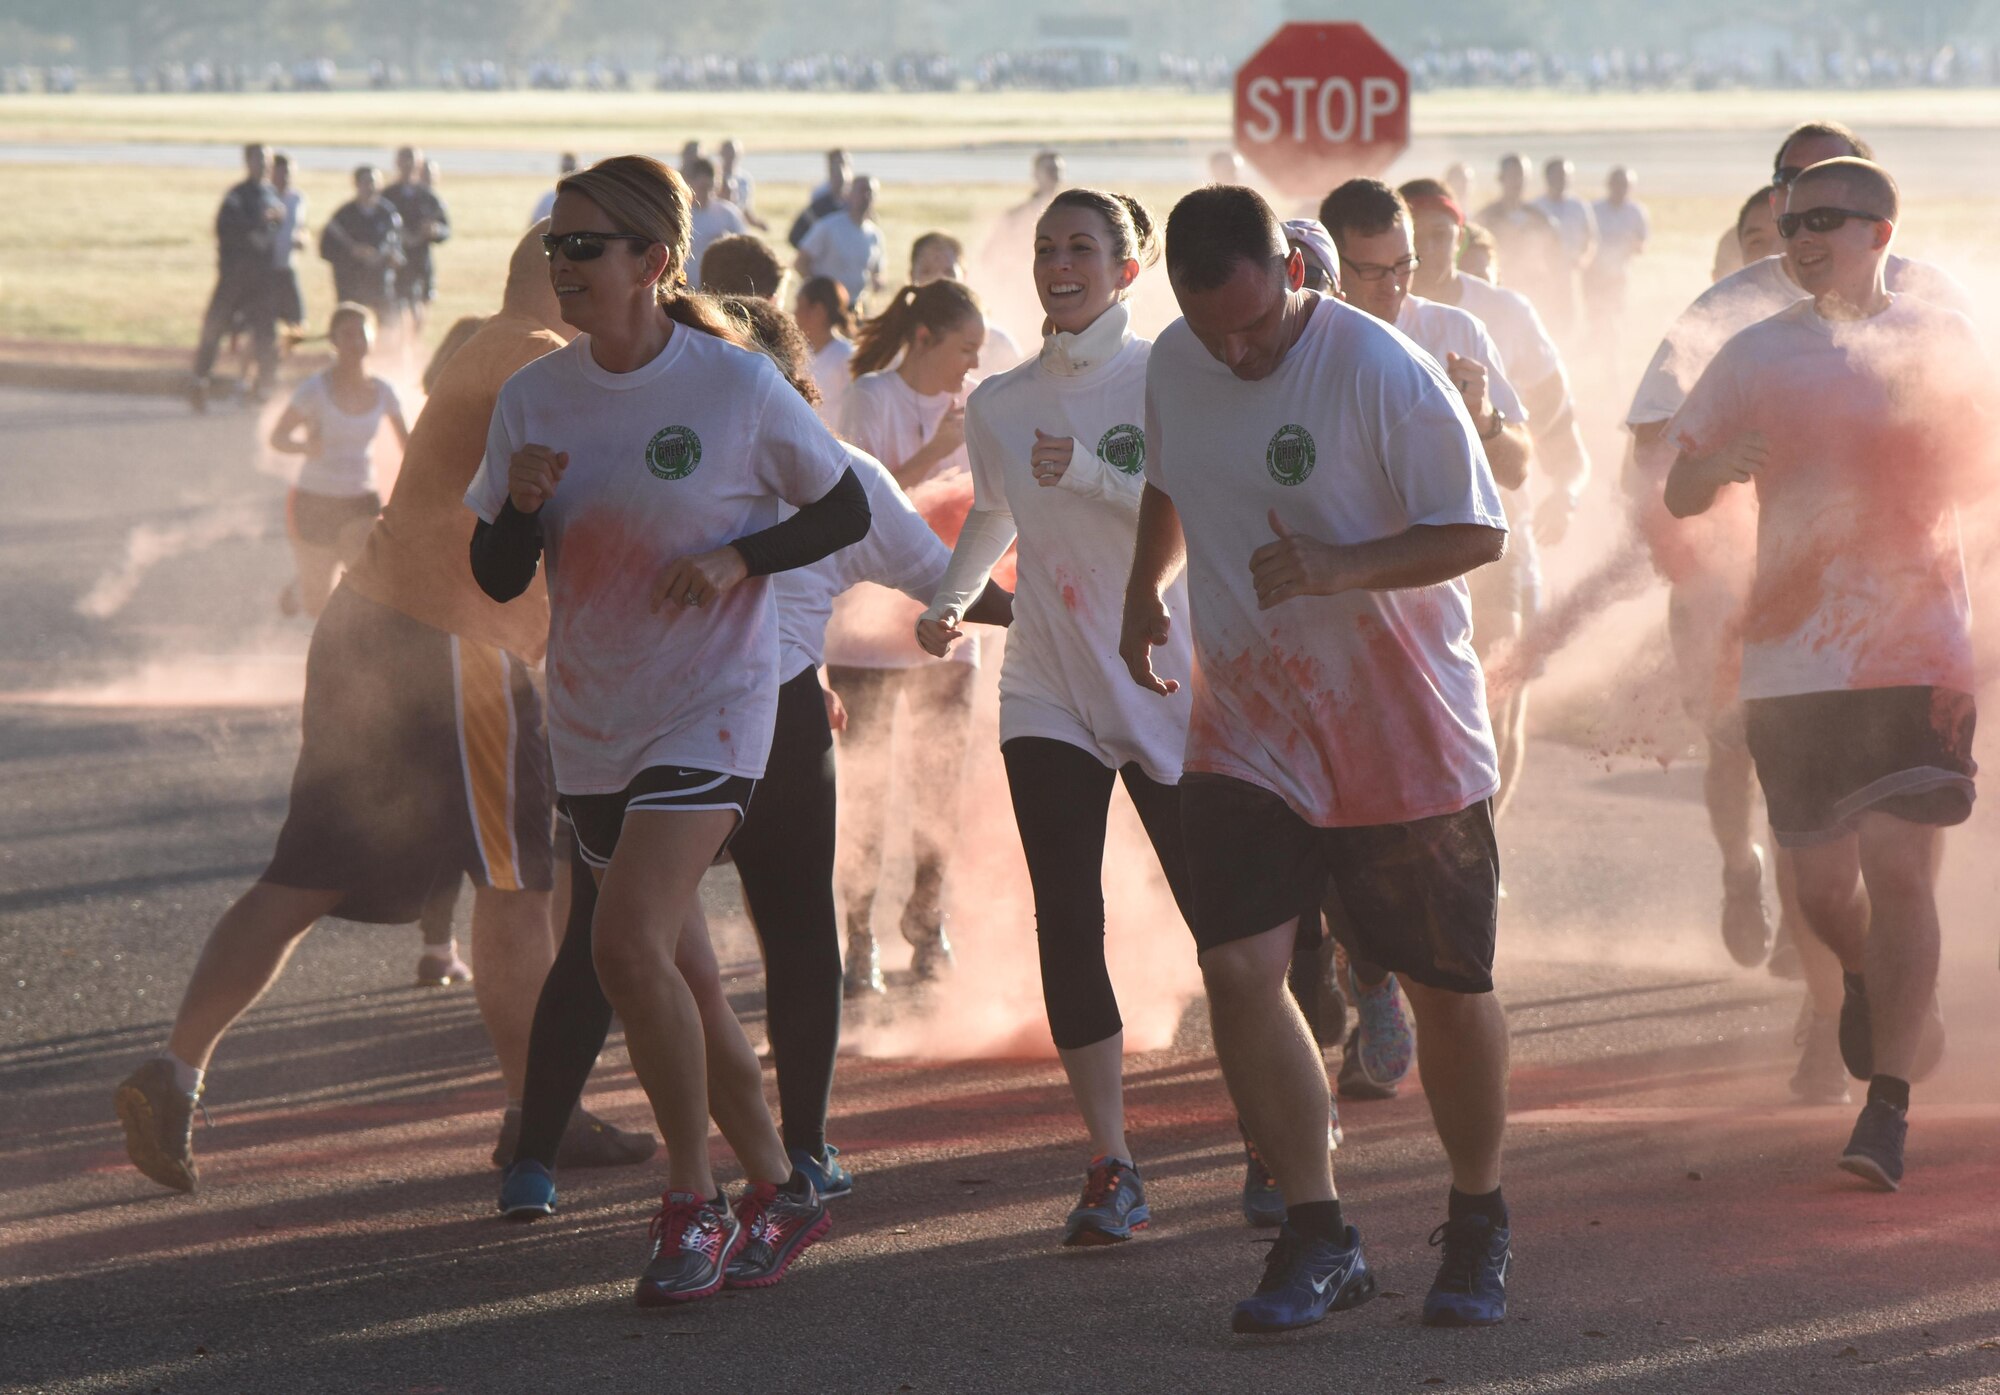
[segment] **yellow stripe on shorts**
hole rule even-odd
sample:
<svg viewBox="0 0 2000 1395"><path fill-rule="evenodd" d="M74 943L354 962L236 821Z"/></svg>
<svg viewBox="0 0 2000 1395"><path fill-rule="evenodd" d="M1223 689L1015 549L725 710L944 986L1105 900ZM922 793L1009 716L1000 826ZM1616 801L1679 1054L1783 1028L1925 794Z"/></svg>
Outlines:
<svg viewBox="0 0 2000 1395"><path fill-rule="evenodd" d="M455 635L452 640L458 705L458 725L469 812L490 887L505 891L522 890L523 882L515 838L514 789L516 731L507 655L497 648Z"/></svg>

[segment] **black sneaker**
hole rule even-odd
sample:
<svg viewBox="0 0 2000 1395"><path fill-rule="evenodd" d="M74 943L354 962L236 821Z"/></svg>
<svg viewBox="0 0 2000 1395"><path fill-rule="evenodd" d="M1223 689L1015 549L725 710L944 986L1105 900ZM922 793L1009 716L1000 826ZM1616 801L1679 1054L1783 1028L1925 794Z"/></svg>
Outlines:
<svg viewBox="0 0 2000 1395"><path fill-rule="evenodd" d="M1904 1171L1904 1150L1907 1132L1906 1112L1882 1101L1871 1100L1864 1106L1839 1164L1840 1168L1862 1179L1878 1190L1889 1192L1897 1191Z"/></svg>
<svg viewBox="0 0 2000 1395"><path fill-rule="evenodd" d="M581 1168L623 1166L645 1161L655 1153L659 1144L651 1132L623 1130L593 1115L579 1106L573 1110L554 1159L558 1167ZM501 1131L491 1158L494 1166L504 1168L513 1162L518 1147L521 1111L518 1106L505 1110Z"/></svg>
<svg viewBox="0 0 2000 1395"><path fill-rule="evenodd" d="M1870 1011L1863 975L1843 972L1844 994L1839 1017L1839 1045L1841 1057L1850 1075L1857 1080L1869 1080L1875 1074Z"/></svg>
<svg viewBox="0 0 2000 1395"><path fill-rule="evenodd" d="M1425 1300L1422 1321L1425 1326L1453 1327L1496 1325L1504 1320L1506 1311L1505 1284L1511 1264L1510 1228L1497 1226L1483 1214L1448 1220L1433 1231L1429 1242L1443 1250L1439 1271Z"/></svg>
<svg viewBox="0 0 2000 1395"><path fill-rule="evenodd" d="M192 1149L192 1120L199 1098L178 1088L171 1062L157 1057L146 1061L118 1087L113 1101L124 1131L128 1157L144 1175L164 1186L183 1192L192 1192L197 1186L198 1172Z"/></svg>

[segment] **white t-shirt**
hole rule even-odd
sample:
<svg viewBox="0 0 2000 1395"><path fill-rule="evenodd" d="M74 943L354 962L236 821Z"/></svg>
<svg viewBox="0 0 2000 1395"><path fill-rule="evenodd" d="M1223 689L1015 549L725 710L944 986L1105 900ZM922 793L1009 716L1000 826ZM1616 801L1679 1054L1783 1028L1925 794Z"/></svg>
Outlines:
<svg viewBox="0 0 2000 1395"><path fill-rule="evenodd" d="M1564 368L1560 354L1534 307L1525 296L1474 276L1462 275L1457 278L1460 295L1457 305L1485 325L1508 366L1510 379L1518 390L1531 391Z"/></svg>
<svg viewBox="0 0 2000 1395"><path fill-rule="evenodd" d="M881 231L871 218L857 225L845 208L816 221L799 245L799 250L810 259L812 274L828 276L845 286L852 300L858 303L884 265L884 245Z"/></svg>
<svg viewBox="0 0 2000 1395"><path fill-rule="evenodd" d="M1585 256L1597 231L1591 205L1574 196L1566 195L1560 199L1545 195L1533 201L1532 206L1547 214L1556 226L1563 254L1568 264L1574 268Z"/></svg>
<svg viewBox="0 0 2000 1395"><path fill-rule="evenodd" d="M317 432L318 452L304 457L295 485L301 492L336 497L360 497L377 489L372 449L383 419L393 409L401 411L395 390L381 378L370 379L375 391L373 403L361 413L347 413L334 402L326 369L300 383L289 405L311 423Z"/></svg>
<svg viewBox="0 0 2000 1395"><path fill-rule="evenodd" d="M1196 667L1185 769L1242 779L1278 794L1308 823L1329 827L1387 824L1455 812L1493 794L1498 786L1497 764L1463 578L1423 588L1299 598L1259 611L1249 558L1273 538L1270 513L1298 532L1337 545L1381 539L1420 525L1507 526L1499 495L1460 396L1434 363L1398 332L1364 313L1322 296L1300 338L1269 378L1239 381L1177 320L1154 343L1147 380L1147 480L1174 498L1186 539Z"/></svg>
<svg viewBox="0 0 2000 1395"><path fill-rule="evenodd" d="M710 243L724 236L748 232L748 224L735 204L713 197L707 205L695 206L690 215L691 247L688 263L688 278L691 286L699 290L702 254Z"/></svg>
<svg viewBox="0 0 2000 1395"><path fill-rule="evenodd" d="M1148 451L1144 420L1148 342L1134 337L1099 367L1074 376L1053 375L1036 359L981 383L967 403L967 439L978 510L1010 514L1019 533L1015 599L1000 680L1000 737L1045 737L1078 747L1113 769L1135 761L1156 781L1173 785L1180 779L1192 693L1188 687L1165 699L1134 685L1117 652ZM1056 487L1038 485L1029 463L1038 431L1074 439L1072 463ZM1168 644L1156 652L1156 663L1177 674L1188 673L1193 650L1185 621L1170 627ZM1187 614L1185 581L1173 581L1167 604L1176 617Z"/></svg>
<svg viewBox="0 0 2000 1395"><path fill-rule="evenodd" d="M1595 202L1592 207L1599 238L1598 251L1591 268L1593 276L1605 280L1623 280L1628 273L1631 260L1640 253L1651 229L1644 206L1629 198L1621 204L1606 198Z"/></svg>
<svg viewBox="0 0 2000 1395"><path fill-rule="evenodd" d="M921 605L928 604L947 568L952 553L920 515L886 468L872 457L851 446L844 446L848 461L865 488L871 510L871 530L862 541L836 551L812 565L776 574L772 579L779 617L780 679L786 681L823 662L828 625L837 597L861 582L899 591Z"/></svg>
<svg viewBox="0 0 2000 1395"><path fill-rule="evenodd" d="M853 342L835 334L824 347L813 352L809 367L822 399L816 409L823 421L832 429L839 430L841 418L841 408L853 381L848 365L855 351Z"/></svg>
<svg viewBox="0 0 2000 1395"><path fill-rule="evenodd" d="M569 465L553 499L540 510L551 611L548 653L549 725L558 790L575 795L618 792L647 767L672 764L759 779L769 753L777 700L777 622L768 578L750 578L702 608L651 607L651 589L669 563L728 544L776 523L781 499L799 507L827 495L848 468L847 454L764 356L677 326L663 352L635 373L612 374L593 361L587 335L517 371L500 390L483 463L465 497L469 507L490 523L506 502L510 456L529 442L568 452Z"/></svg>
<svg viewBox="0 0 2000 1395"><path fill-rule="evenodd" d="M972 378L976 383L1010 370L1025 360L1019 345L1003 327L989 316L984 316L985 336Z"/></svg>
<svg viewBox="0 0 2000 1395"><path fill-rule="evenodd" d="M287 188L279 197L284 209L284 219L275 230L272 249L274 267L279 270L289 270L292 265L295 238L299 235L305 217L305 196L297 188Z"/></svg>
<svg viewBox="0 0 2000 1395"><path fill-rule="evenodd" d="M919 395L892 368L854 379L841 406L840 436L894 471L932 437L944 415L957 399L950 393ZM826 640L826 662L837 667L910 668L938 662L915 641L915 625L925 606L877 586L864 583L849 590L836 601ZM966 450L961 446L906 492L949 549L972 505L972 484ZM975 633L956 646L948 661L977 664L981 646Z"/></svg>
<svg viewBox="0 0 2000 1395"><path fill-rule="evenodd" d="M1660 343L1641 380L1625 420L1629 427L1667 421L1679 410L1688 393L1723 344L1740 331L1808 297L1785 270L1783 255L1774 255L1748 265L1711 285L1682 313ZM1942 307L1970 313L1970 294L1948 273L1932 265L1890 254L1883 265L1886 285L1891 292L1911 295Z"/></svg>
<svg viewBox="0 0 2000 1395"><path fill-rule="evenodd" d="M1529 415L1507 377L1504 355L1481 321L1466 309L1407 295L1394 327L1431 356L1441 369L1447 365L1447 353L1480 362L1488 371L1486 394L1488 403L1508 424L1524 424Z"/></svg>
<svg viewBox="0 0 2000 1395"><path fill-rule="evenodd" d="M1825 321L1808 299L1738 333L1722 346L1666 429L1679 450L1709 454L1748 431L1762 432L1771 451L1754 484L1758 507L1755 578L1744 616L1741 694L1747 699L1916 684L1974 691L1967 594L1956 517L1957 500L1992 449L1996 428L1991 370L1971 323L1962 314L1901 295L1885 311L1863 321Z"/></svg>

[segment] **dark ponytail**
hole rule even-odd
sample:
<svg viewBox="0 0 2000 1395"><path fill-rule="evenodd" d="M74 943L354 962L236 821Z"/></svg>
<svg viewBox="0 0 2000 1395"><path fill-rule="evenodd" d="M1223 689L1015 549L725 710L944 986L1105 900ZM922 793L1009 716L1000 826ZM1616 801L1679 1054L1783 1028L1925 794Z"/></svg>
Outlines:
<svg viewBox="0 0 2000 1395"><path fill-rule="evenodd" d="M950 332L972 316L983 316L980 303L970 288L955 280L938 280L922 286L904 286L881 314L860 324L855 337L856 349L850 360L850 371L855 378L890 367L922 327L935 337Z"/></svg>

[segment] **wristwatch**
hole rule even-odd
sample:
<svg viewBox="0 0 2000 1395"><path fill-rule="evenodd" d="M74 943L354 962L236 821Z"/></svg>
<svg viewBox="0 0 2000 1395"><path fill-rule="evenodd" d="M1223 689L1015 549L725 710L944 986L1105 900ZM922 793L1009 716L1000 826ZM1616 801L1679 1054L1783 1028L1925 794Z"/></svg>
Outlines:
<svg viewBox="0 0 2000 1395"><path fill-rule="evenodd" d="M1506 423L1497 408L1489 407L1490 429L1483 427L1479 430L1479 440L1484 441L1489 441L1497 437L1504 430Z"/></svg>

